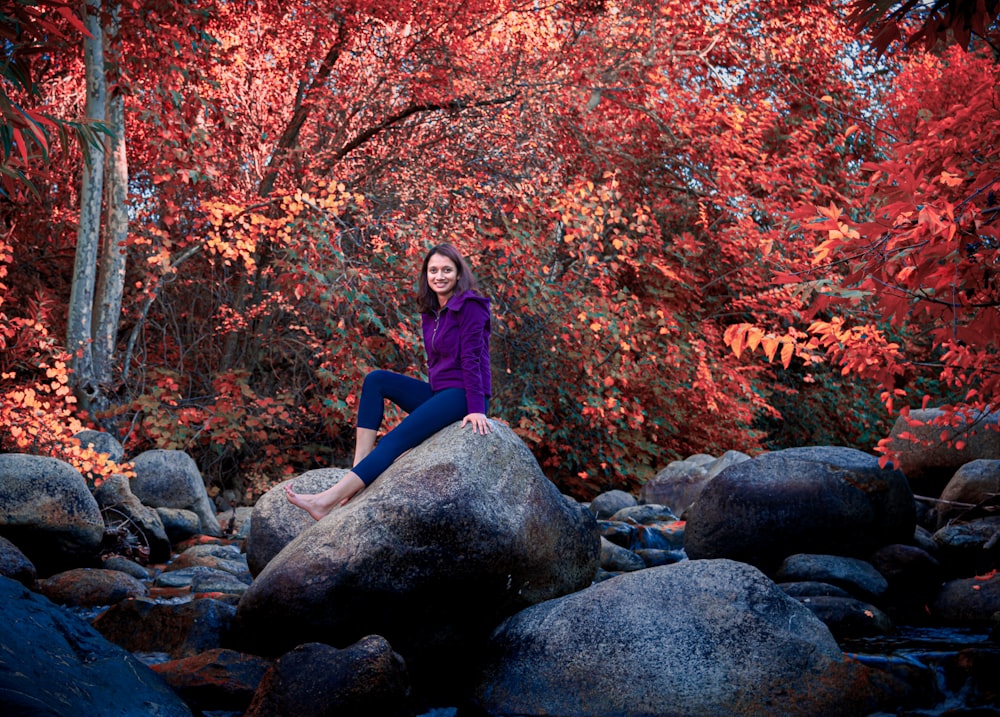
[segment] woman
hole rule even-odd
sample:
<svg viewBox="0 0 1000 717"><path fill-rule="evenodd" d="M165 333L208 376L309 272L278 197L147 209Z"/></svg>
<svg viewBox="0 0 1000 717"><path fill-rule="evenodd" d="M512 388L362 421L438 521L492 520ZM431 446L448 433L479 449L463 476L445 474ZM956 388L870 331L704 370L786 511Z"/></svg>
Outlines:
<svg viewBox="0 0 1000 717"><path fill-rule="evenodd" d="M418 301L422 315L422 331L428 359L428 382L379 369L368 374L364 380L359 407L353 468L332 487L318 494L298 494L289 483L284 487L289 501L319 520L336 508L344 505L355 495L369 485L398 457L443 428L461 419L463 428L470 424L474 433L484 435L492 430L486 414L488 401L491 394L489 300L475 293L475 281L464 258L451 244L441 244L431 249L424 260L418 283ZM383 418L384 399L390 400L410 414L376 444L376 437Z"/></svg>

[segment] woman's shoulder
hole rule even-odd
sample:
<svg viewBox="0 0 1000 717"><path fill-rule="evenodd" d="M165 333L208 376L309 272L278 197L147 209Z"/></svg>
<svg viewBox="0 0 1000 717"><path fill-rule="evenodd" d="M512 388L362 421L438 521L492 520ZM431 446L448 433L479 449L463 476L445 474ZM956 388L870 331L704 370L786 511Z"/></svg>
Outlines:
<svg viewBox="0 0 1000 717"><path fill-rule="evenodd" d="M468 305L480 307L488 312L490 307L490 302L489 298L482 296L471 289L454 296L447 304L448 309L456 311L462 311L464 306Z"/></svg>

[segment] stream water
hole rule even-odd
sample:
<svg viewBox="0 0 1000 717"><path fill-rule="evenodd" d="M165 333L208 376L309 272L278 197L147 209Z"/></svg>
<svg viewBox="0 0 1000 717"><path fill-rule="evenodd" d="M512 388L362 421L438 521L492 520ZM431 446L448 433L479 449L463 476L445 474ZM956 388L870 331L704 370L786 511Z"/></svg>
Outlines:
<svg viewBox="0 0 1000 717"><path fill-rule="evenodd" d="M991 639L989 628L909 626L900 626L890 635L841 640L841 646L847 654L861 662L917 680L922 686L915 704L901 705L895 712L878 714L911 717L931 717L947 715L1000 715L1000 643Z"/></svg>

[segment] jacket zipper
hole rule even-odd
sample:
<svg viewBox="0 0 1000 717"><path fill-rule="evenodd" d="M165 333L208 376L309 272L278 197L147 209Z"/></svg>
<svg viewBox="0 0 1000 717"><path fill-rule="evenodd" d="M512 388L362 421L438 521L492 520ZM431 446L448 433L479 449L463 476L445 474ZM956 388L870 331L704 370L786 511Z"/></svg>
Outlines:
<svg viewBox="0 0 1000 717"><path fill-rule="evenodd" d="M432 351L435 347L436 332L438 328L438 324L441 314L443 310L439 310L439 311L435 313L435 318L431 341L431 345Z"/></svg>

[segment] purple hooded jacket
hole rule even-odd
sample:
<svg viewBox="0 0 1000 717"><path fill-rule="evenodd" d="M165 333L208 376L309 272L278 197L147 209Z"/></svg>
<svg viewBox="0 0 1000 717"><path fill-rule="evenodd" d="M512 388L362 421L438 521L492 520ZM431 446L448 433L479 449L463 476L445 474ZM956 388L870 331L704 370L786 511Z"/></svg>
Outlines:
<svg viewBox="0 0 1000 717"><path fill-rule="evenodd" d="M428 359L428 378L432 390L437 391L448 388L464 388L468 413L485 413L487 400L491 395L490 340L490 301L470 290L451 297L445 306L436 312L422 313L422 327L425 347Z"/></svg>

